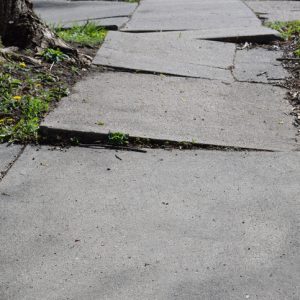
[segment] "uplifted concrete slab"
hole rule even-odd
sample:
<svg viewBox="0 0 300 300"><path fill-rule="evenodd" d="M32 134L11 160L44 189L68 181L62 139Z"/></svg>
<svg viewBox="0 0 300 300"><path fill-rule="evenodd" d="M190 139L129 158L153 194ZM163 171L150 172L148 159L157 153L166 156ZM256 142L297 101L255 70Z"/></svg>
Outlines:
<svg viewBox="0 0 300 300"><path fill-rule="evenodd" d="M109 32L102 46L94 59L93 63L98 65L143 71L160 73L191 77L203 78L221 80L227 82L232 82L233 80L230 70L233 64L235 48L234 44L209 41L188 39L175 36L163 36L158 33L146 34L138 34L119 32Z"/></svg>
<svg viewBox="0 0 300 300"><path fill-rule="evenodd" d="M289 21L300 20L300 1L253 1L245 0L246 4L262 19L265 19L269 21Z"/></svg>
<svg viewBox="0 0 300 300"><path fill-rule="evenodd" d="M108 73L96 74L88 77L74 87L72 95L61 102L58 108L48 115L42 125L43 134L48 134L53 130L77 131L83 133L100 133L104 134L120 131L138 137L177 141L192 141L203 144L272 150L292 150L299 149L300 144L295 141L296 130L292 124L293 119L289 114L291 110L288 101L284 99L286 91L280 88L262 84L234 83L230 85L214 81L128 73ZM99 126L99 122L105 125Z"/></svg>
<svg viewBox="0 0 300 300"><path fill-rule="evenodd" d="M299 269L299 203L300 153L252 153L157 151L149 150L147 154L73 148L66 151L48 151L46 146L37 152L34 148L29 147L1 184L0 206L1 225L0 246L1 280L0 299L52 299L93 300L104 299L115 300L126 299L135 300L148 299L167 300L180 299L227 300L254 299L268 300L299 299Z"/></svg>
<svg viewBox="0 0 300 300"><path fill-rule="evenodd" d="M187 30L212 30L224 28L252 28L260 30L261 23L252 11L240 0L204 0L200 1L190 0L175 0L171 1L151 0L143 0L138 7L131 19L122 30L135 32L156 31Z"/></svg>
<svg viewBox="0 0 300 300"><path fill-rule="evenodd" d="M229 28L211 29L199 30L177 31L171 31L158 33L163 37L172 37L194 39L200 39L220 41L241 42L265 42L272 41L281 39L280 34L276 31L266 27L260 27L259 29L249 28Z"/></svg>
<svg viewBox="0 0 300 300"><path fill-rule="evenodd" d="M240 81L255 82L269 83L276 82L280 81L290 76L288 72L284 69L280 61L277 61L277 58L282 58L283 54L282 51L271 51L267 49L261 48L254 48L250 49L238 50L237 51L235 58L233 73L236 79Z"/></svg>
<svg viewBox="0 0 300 300"><path fill-rule="evenodd" d="M72 2L66 1L42 1L40 2L34 2L34 8L37 14L47 23L64 27L68 27L74 24L81 24L88 21L93 21L102 26L114 26L119 27L128 21L128 17L132 14L136 7L136 3L101 1L76 1Z"/></svg>
<svg viewBox="0 0 300 300"><path fill-rule="evenodd" d="M9 167L14 161L20 152L22 148L22 146L20 145L14 145L0 144L0 179L2 176L6 171Z"/></svg>

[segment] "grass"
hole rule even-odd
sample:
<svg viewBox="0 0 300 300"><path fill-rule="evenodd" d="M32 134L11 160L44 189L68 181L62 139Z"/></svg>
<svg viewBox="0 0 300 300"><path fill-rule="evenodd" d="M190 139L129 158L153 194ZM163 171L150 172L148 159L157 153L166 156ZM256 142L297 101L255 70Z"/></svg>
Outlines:
<svg viewBox="0 0 300 300"><path fill-rule="evenodd" d="M294 37L300 35L300 20L296 20L298 21L284 22L277 21L272 23L267 23L267 26L273 29L278 31L284 39L289 40Z"/></svg>
<svg viewBox="0 0 300 300"><path fill-rule="evenodd" d="M39 125L41 120L53 105L68 94L67 86L72 85L77 79L81 77L81 63L73 61L70 57L58 49L46 48L40 55L41 61L41 65L28 65L24 62L15 62L10 59L6 60L0 60L0 143L5 142L18 142L22 143L35 142L39 141ZM56 29L57 34L66 41L76 43L85 51L89 51L90 46L96 46L102 43L106 35L107 31L93 23L88 23L83 26L76 25L69 29L64 29L60 28ZM126 144L126 135L119 134L111 134L111 142L117 144Z"/></svg>
<svg viewBox="0 0 300 300"><path fill-rule="evenodd" d="M7 142L18 142L22 143L35 142L39 142L39 125L42 119L49 110L64 96L68 95L68 90L67 86L71 86L81 77L83 68L82 62L75 59L67 55L58 49L48 48L38 55L32 51L25 50L21 54L28 58L32 57L37 62L37 56L40 63L33 62L29 58L27 65L24 61L19 62L9 57L0 60L0 143ZM56 31L59 36L68 42L73 42L75 48L79 46L82 52L90 54L97 48L93 47L102 43L106 35L107 31L93 23L88 23L83 26L76 25L69 29L58 28ZM119 143L125 143L126 137L112 135L112 142Z"/></svg>
<svg viewBox="0 0 300 300"><path fill-rule="evenodd" d="M296 57L300 57L300 20L296 20L298 21L282 22L278 21L271 23L267 23L267 27L268 26L273 29L278 31L281 35L283 39L287 40L291 40L295 39L296 45L294 52L293 52Z"/></svg>
<svg viewBox="0 0 300 300"><path fill-rule="evenodd" d="M56 101L69 92L61 85L55 76L42 72L34 71L23 63L6 63L0 64L0 142L27 142L36 141L38 137L39 124L41 119L48 110L51 102Z"/></svg>
<svg viewBox="0 0 300 300"><path fill-rule="evenodd" d="M47 48L41 54L41 55L45 61L52 63L58 63L66 60L69 59L69 56L63 53L61 50L57 49Z"/></svg>
<svg viewBox="0 0 300 300"><path fill-rule="evenodd" d="M129 141L128 142L129 136L127 134L120 132L110 132L108 136L109 143L113 144L114 145L127 145Z"/></svg>
<svg viewBox="0 0 300 300"><path fill-rule="evenodd" d="M96 24L92 22L89 22L82 26L78 25L74 25L74 26L68 29L65 29L60 27L55 29L56 32L58 36L67 42L77 43L82 45L83 46L91 46L91 47L100 45L104 40L108 31L101 27L100 27Z"/></svg>

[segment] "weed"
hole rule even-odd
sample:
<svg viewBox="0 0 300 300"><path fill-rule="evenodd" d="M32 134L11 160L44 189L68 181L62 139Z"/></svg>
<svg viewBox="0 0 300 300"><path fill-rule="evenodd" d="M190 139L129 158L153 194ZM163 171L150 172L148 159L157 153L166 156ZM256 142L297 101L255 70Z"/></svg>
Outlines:
<svg viewBox="0 0 300 300"><path fill-rule="evenodd" d="M101 44L104 40L106 36L107 32L108 31L104 29L93 22L89 22L82 26L78 25L74 25L74 26L68 29L65 29L60 27L55 29L56 32L58 36L67 42L74 42L80 44L84 46L96 46Z"/></svg>
<svg viewBox="0 0 300 300"><path fill-rule="evenodd" d="M277 21L272 23L267 23L268 26L273 29L277 30L285 40L290 40L296 37L298 41L295 43L296 47L294 54L296 57L300 57L300 44L299 40L300 34L300 20L296 20L298 21L282 22Z"/></svg>
<svg viewBox="0 0 300 300"><path fill-rule="evenodd" d="M128 144L129 140L128 142L129 137L128 134L125 134L121 132L110 132L108 136L109 143L113 144L114 145L124 145Z"/></svg>
<svg viewBox="0 0 300 300"><path fill-rule="evenodd" d="M80 143L79 139L75 137L71 137L73 138L70 138L70 141L71 145L76 146L78 146Z"/></svg>
<svg viewBox="0 0 300 300"><path fill-rule="evenodd" d="M9 63L11 64L4 64L0 69L0 142L8 141L11 142L26 142L36 140L38 136L39 123L44 114L48 111L50 103L58 99L67 94L67 89L57 85L51 81L54 77L43 74L28 74L29 70L22 66L21 67L17 64ZM46 85L43 81L45 78L51 82L53 86Z"/></svg>
<svg viewBox="0 0 300 300"><path fill-rule="evenodd" d="M299 36L300 32L300 20L295 21L285 22L277 21L272 23L270 22L266 24L269 27L273 29L278 31L284 39L288 40L292 38L294 36Z"/></svg>
<svg viewBox="0 0 300 300"><path fill-rule="evenodd" d="M106 124L104 122L100 121L99 120L96 124L100 126L104 126Z"/></svg>
<svg viewBox="0 0 300 300"><path fill-rule="evenodd" d="M300 57L300 49L298 49L294 51L294 53L296 57Z"/></svg>
<svg viewBox="0 0 300 300"><path fill-rule="evenodd" d="M69 57L69 56L63 53L61 50L57 49L48 48L44 50L41 55L45 61L52 63L56 63L64 61L70 58Z"/></svg>

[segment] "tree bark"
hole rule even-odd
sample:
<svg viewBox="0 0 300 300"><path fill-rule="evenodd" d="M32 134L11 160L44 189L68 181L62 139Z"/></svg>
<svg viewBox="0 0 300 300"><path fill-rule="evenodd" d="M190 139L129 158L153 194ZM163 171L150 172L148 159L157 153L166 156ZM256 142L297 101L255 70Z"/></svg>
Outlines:
<svg viewBox="0 0 300 300"><path fill-rule="evenodd" d="M67 52L75 52L72 48L54 34L35 14L32 7L32 3L28 0L0 0L0 35L2 42L5 46L16 46L22 48L31 48L44 49L48 47L57 47L63 49Z"/></svg>

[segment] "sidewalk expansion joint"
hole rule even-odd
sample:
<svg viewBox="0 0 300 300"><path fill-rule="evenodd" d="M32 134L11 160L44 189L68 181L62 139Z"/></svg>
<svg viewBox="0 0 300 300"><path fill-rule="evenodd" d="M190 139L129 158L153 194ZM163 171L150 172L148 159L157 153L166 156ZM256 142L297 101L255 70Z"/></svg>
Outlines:
<svg viewBox="0 0 300 300"><path fill-rule="evenodd" d="M4 171L0 172L0 184L1 182L8 173L15 163L20 157L23 153L26 147L26 145L23 145L16 157L15 156L14 160L9 163L8 167Z"/></svg>

